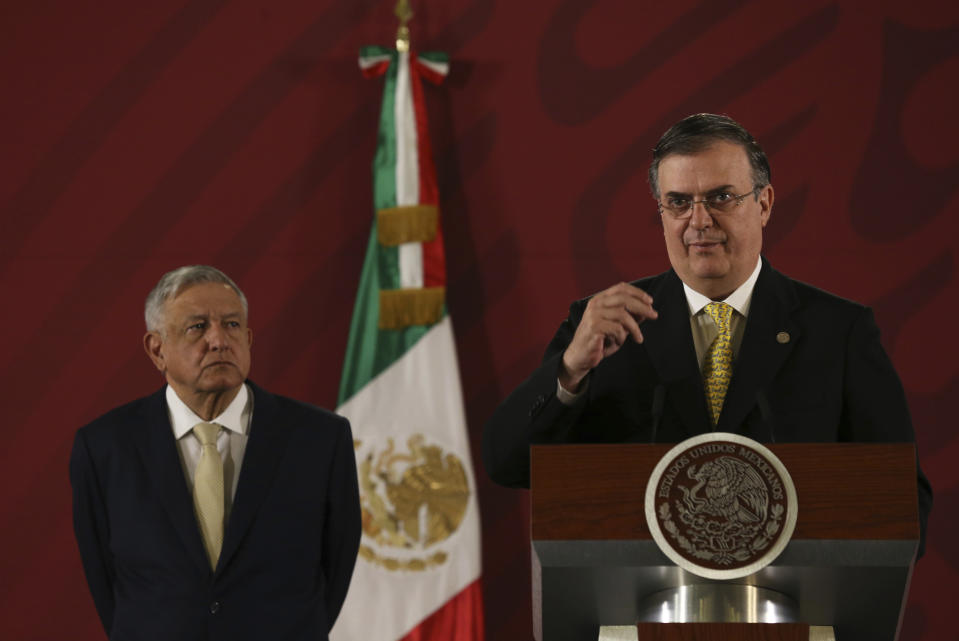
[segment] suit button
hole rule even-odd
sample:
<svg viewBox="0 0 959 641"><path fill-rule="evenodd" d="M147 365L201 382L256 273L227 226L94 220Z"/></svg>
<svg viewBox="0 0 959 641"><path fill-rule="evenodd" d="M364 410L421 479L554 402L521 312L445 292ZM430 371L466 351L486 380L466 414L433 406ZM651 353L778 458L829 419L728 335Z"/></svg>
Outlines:
<svg viewBox="0 0 959 641"><path fill-rule="evenodd" d="M221 605L219 601L215 601L210 604L209 609L210 613L212 614L216 614L219 612Z"/></svg>
<svg viewBox="0 0 959 641"><path fill-rule="evenodd" d="M540 394L535 400L529 412L529 416L532 417L542 408L546 401L546 397Z"/></svg>

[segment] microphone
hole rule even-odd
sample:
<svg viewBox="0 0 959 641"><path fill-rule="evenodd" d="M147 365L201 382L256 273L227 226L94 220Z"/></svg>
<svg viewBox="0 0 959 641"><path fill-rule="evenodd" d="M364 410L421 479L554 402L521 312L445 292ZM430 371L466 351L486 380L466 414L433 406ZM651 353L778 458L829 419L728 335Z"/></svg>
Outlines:
<svg viewBox="0 0 959 641"><path fill-rule="evenodd" d="M769 431L770 443L775 443L776 441L773 425L771 409L763 391L757 391L756 399L763 422L765 422Z"/></svg>
<svg viewBox="0 0 959 641"><path fill-rule="evenodd" d="M654 389L651 412L652 422L650 444L655 443L658 429L664 411L665 395L665 386L662 384L658 384Z"/></svg>

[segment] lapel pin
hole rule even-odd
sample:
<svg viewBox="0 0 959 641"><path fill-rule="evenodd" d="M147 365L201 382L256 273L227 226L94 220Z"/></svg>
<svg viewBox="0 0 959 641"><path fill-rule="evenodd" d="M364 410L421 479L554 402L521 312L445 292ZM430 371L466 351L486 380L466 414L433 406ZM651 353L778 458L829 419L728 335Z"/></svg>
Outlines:
<svg viewBox="0 0 959 641"><path fill-rule="evenodd" d="M784 331L780 331L782 332L777 333L776 338L777 342L781 344L785 344L789 342L791 337L789 333Z"/></svg>

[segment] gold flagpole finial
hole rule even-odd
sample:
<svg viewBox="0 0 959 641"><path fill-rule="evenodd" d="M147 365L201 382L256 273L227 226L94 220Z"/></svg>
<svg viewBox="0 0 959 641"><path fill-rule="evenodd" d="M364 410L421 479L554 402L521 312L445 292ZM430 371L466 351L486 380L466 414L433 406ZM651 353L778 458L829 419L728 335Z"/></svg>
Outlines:
<svg viewBox="0 0 959 641"><path fill-rule="evenodd" d="M398 0L394 12L400 22L400 25L397 32L396 43L396 47L397 51L405 52L410 50L410 33L408 24L413 15L409 0Z"/></svg>

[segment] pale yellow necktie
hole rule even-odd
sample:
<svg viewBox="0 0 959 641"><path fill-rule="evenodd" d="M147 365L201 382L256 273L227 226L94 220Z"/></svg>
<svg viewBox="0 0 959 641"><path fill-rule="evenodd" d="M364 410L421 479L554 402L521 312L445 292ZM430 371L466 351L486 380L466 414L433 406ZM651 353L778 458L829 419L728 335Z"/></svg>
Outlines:
<svg viewBox="0 0 959 641"><path fill-rule="evenodd" d="M205 547L211 563L211 567L215 568L221 550L223 538L225 501L224 496L223 466L221 457L215 445L220 426L212 423L200 423L192 428L202 446L202 454L195 471L193 496L195 508Z"/></svg>
<svg viewBox="0 0 959 641"><path fill-rule="evenodd" d="M711 302L705 306L706 313L711 317L718 329L718 334L710 346L704 359L703 372L706 395L713 427L717 424L732 374L732 354L730 325L733 308L728 304L720 302Z"/></svg>

